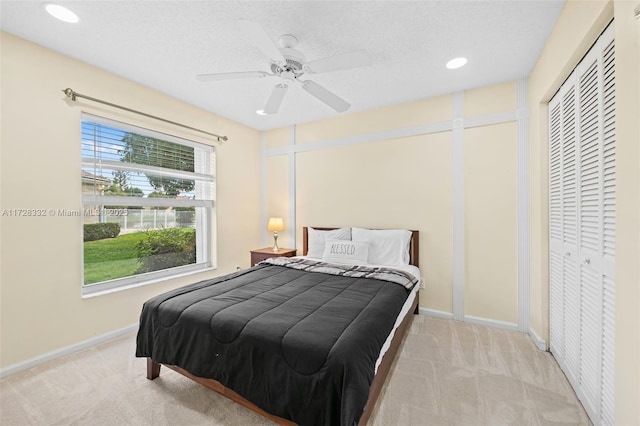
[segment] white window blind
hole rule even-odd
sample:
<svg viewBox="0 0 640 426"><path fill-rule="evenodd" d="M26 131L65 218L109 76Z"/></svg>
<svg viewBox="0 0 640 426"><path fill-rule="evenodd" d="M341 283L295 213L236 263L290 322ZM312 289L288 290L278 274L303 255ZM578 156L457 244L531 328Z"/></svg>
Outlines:
<svg viewBox="0 0 640 426"><path fill-rule="evenodd" d="M213 207L215 163L212 147L186 140L94 116L83 113L82 130L82 163L83 171L102 178L118 181L126 181L122 193L111 190L98 180L94 180L94 186L87 191L83 191L83 204L88 205L122 204L124 199L115 197L125 197L128 206L190 206Z"/></svg>

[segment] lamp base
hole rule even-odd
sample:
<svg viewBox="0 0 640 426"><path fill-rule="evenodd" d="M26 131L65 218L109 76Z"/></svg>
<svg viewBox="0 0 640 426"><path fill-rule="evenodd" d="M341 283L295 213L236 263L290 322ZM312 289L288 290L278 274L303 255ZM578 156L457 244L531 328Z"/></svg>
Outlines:
<svg viewBox="0 0 640 426"><path fill-rule="evenodd" d="M277 241L278 235L277 231L274 231L274 244L272 250L275 254L276 253L279 251L279 246L278 248Z"/></svg>

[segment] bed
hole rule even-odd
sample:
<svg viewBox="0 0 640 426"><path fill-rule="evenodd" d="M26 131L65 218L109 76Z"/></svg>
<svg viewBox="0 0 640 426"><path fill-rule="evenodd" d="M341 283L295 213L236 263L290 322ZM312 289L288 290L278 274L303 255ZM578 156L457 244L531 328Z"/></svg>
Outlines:
<svg viewBox="0 0 640 426"><path fill-rule="evenodd" d="M406 265L390 268L329 262L329 248L343 256L344 248L358 245L358 251L370 244L328 239L324 245L326 258L320 259L308 257L316 247L319 233L338 232L335 228L304 228L303 233L303 257L269 259L249 269L182 287L149 299L143 306L137 340L136 357L147 357L147 379L158 378L162 364L282 425L343 425L366 425L413 314L417 312L419 272L418 267L418 231L409 231Z"/></svg>

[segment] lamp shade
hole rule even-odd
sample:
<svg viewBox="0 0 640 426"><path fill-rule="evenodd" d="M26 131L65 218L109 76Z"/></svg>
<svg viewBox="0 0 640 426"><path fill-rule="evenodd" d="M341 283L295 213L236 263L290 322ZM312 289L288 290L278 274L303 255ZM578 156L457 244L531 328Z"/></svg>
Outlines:
<svg viewBox="0 0 640 426"><path fill-rule="evenodd" d="M283 218L275 217L269 218L269 219L267 227L267 230L271 232L275 232L284 230L284 225Z"/></svg>

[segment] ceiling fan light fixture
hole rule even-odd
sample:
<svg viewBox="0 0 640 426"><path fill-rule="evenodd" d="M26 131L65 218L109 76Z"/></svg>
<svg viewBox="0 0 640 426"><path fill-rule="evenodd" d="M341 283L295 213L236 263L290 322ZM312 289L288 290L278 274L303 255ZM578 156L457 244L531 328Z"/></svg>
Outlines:
<svg viewBox="0 0 640 426"><path fill-rule="evenodd" d="M64 22L71 23L75 23L79 22L79 18L74 12L63 6L55 4L50 3L46 3L44 6L45 10L52 16Z"/></svg>
<svg viewBox="0 0 640 426"><path fill-rule="evenodd" d="M264 55L270 59L269 66L271 70L271 74L262 71L234 72L203 74L196 75L196 79L203 82L239 79L254 77L281 77L281 83L274 86L264 108L256 111L258 115L272 115L277 113L290 84L299 83L306 92L339 113L345 112L351 107L349 103L332 92L310 80L302 81L301 77L306 73L312 74L325 72L346 70L359 67L370 66L372 62L371 56L364 50L358 50L344 53L307 62L305 55L296 49L299 40L291 34L284 34L279 39L279 46L273 43L269 36L259 24L255 22L243 19L236 21L238 29L242 31L242 35L250 40Z"/></svg>
<svg viewBox="0 0 640 426"><path fill-rule="evenodd" d="M457 57L447 62L446 67L449 69L455 69L459 68L463 66L467 63L467 58L463 57Z"/></svg>

